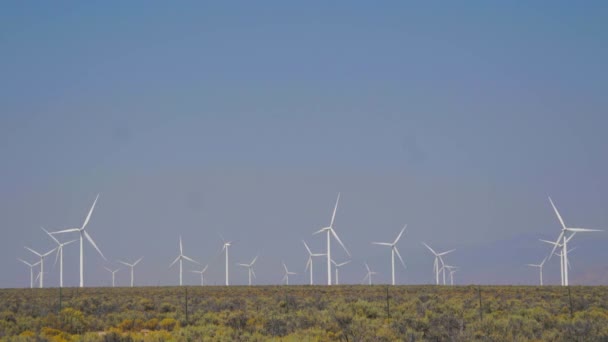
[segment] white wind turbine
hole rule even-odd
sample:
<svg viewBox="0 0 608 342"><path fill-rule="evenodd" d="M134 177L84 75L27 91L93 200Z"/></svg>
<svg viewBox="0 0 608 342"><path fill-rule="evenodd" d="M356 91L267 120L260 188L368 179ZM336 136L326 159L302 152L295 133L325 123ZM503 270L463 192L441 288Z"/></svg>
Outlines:
<svg viewBox="0 0 608 342"><path fill-rule="evenodd" d="M194 270L190 271L193 273L196 273L201 275L201 286L204 286L204 274L206 271L208 267L208 265L204 265L206 266L201 270L200 271Z"/></svg>
<svg viewBox="0 0 608 342"><path fill-rule="evenodd" d="M396 246L397 243L401 237L405 230L407 225L405 225L397 237L392 243L382 242L372 242L372 244L378 245L387 246L391 248L391 259L392 281L392 285L395 285L395 254L397 255L402 264L405 270L406 267L404 262Z"/></svg>
<svg viewBox="0 0 608 342"><path fill-rule="evenodd" d="M543 286L543 267L547 259L546 257L540 264L527 264L527 266L534 267L535 267L539 268L540 276L540 286Z"/></svg>
<svg viewBox="0 0 608 342"><path fill-rule="evenodd" d="M560 257L560 265L561 285L564 286L564 253L559 252L561 253L553 253ZM558 242L550 241L542 239L538 239L542 242L544 242L552 245L556 247L562 247L562 244ZM568 243L572 238L573 238L576 233L574 232L566 239Z"/></svg>
<svg viewBox="0 0 608 342"><path fill-rule="evenodd" d="M568 276L568 268L566 265L568 264L568 260L567 251L568 253L567 244L569 239L566 235L567 232L573 232L571 233L582 232L596 232L603 231L598 229L576 228L570 228L566 226L562 218L553 202L549 196L550 202L562 227L560 234L556 242L560 243L560 240L563 240L562 245L562 252L564 261L562 268L564 272L564 285L567 286L569 285ZM554 254L557 245L555 245L551 252L548 259Z"/></svg>
<svg viewBox="0 0 608 342"><path fill-rule="evenodd" d="M232 243L232 241L228 241L227 243L221 235L220 236L223 242L223 246L221 252L225 251L225 285L229 287L229 254L228 250Z"/></svg>
<svg viewBox="0 0 608 342"><path fill-rule="evenodd" d="M39 283L39 287L43 289L43 284L44 264L44 258L49 255L55 251L57 247L43 254L41 254L32 249L28 247L23 247L25 248L31 252L35 254L40 257L40 262L39 260L40 266L40 271L39 275L40 275Z"/></svg>
<svg viewBox="0 0 608 342"><path fill-rule="evenodd" d="M257 255L249 264L240 263L237 265L244 267L246 267L248 270L248 285L251 286L252 284L252 275L255 279L255 273L253 269L253 267L258 257Z"/></svg>
<svg viewBox="0 0 608 342"><path fill-rule="evenodd" d="M284 281L285 285L289 285L289 275L295 275L298 273L288 271L288 269L284 262L282 264L285 270L285 273L283 278L282 281L283 283Z"/></svg>
<svg viewBox="0 0 608 342"><path fill-rule="evenodd" d="M430 246L423 242L423 245L426 247L434 254L435 258L433 268L434 273L435 271L436 285L439 285L439 273L444 270L443 276L443 280L445 286L445 275L444 266L445 264L442 258L442 256L443 256L456 250L454 249L440 253L436 253ZM441 262L441 270L439 267L439 262Z"/></svg>
<svg viewBox="0 0 608 342"><path fill-rule="evenodd" d="M19 258L17 259L30 267L30 288L33 288L34 279L33 274L33 268L41 263L40 262L39 260L37 263L31 264Z"/></svg>
<svg viewBox="0 0 608 342"><path fill-rule="evenodd" d="M318 253L312 253L306 242L302 240L303 243L309 255L305 270L309 270L310 274L310 285L313 285L313 257L319 256L323 256L326 254Z"/></svg>
<svg viewBox="0 0 608 342"><path fill-rule="evenodd" d="M104 268L112 274L112 287L115 287L115 273L121 269L119 269L113 270L109 268L104 266ZM133 286L132 284L131 286ZM133 281L132 282L133 284Z"/></svg>
<svg viewBox="0 0 608 342"><path fill-rule="evenodd" d="M196 261L183 254L183 250L182 239L180 235L179 240L179 245L180 253L176 258L170 265L169 268L171 268L178 260L179 262L179 286L182 286L183 264L183 260L186 260L197 264L201 264Z"/></svg>
<svg viewBox="0 0 608 342"><path fill-rule="evenodd" d="M80 232L80 277L79 286L82 287L84 286L84 238L86 238L89 242L97 251L101 255L104 260L107 260L101 251L90 236L85 229L90 219L95 206L99 196L98 194L81 228L72 228L50 233L52 234L56 234L74 232Z"/></svg>
<svg viewBox="0 0 608 342"><path fill-rule="evenodd" d="M449 266L450 278L450 285L453 286L454 284L454 279L453 274L457 272L457 267L451 266Z"/></svg>
<svg viewBox="0 0 608 342"><path fill-rule="evenodd" d="M339 285L339 271L340 267L344 266L352 261L350 260L348 260L344 262L337 264L333 259L332 262L334 264L335 270L335 284L338 285Z"/></svg>
<svg viewBox="0 0 608 342"><path fill-rule="evenodd" d="M369 286L370 285L372 285L372 275L377 274L377 273L372 271L369 267L367 263L365 263L365 266L367 270L367 273L363 280L364 282L367 278Z"/></svg>
<svg viewBox="0 0 608 342"><path fill-rule="evenodd" d="M340 239L333 228L333 226L340 196L339 192L337 199L333 212L330 224L329 226L321 229L313 234L313 235L321 233L327 231L327 254L326 252L327 260L327 275L328 285L331 285L332 280L331 271L331 236L333 235L336 240L337 240L349 257L350 257L350 253Z"/></svg>
<svg viewBox="0 0 608 342"><path fill-rule="evenodd" d="M60 267L60 287L63 287L63 247L67 245L76 241L77 241L77 239L73 240L63 243L59 242L52 234L42 227L41 228L42 230L54 240L57 244L57 252L54 266L56 264L58 259L59 259Z"/></svg>
<svg viewBox="0 0 608 342"><path fill-rule="evenodd" d="M130 273L131 275L131 287L135 286L134 285L134 267L144 258L142 257L136 261L132 264L130 264L124 261L119 260L117 261L128 267L130 267L131 271Z"/></svg>

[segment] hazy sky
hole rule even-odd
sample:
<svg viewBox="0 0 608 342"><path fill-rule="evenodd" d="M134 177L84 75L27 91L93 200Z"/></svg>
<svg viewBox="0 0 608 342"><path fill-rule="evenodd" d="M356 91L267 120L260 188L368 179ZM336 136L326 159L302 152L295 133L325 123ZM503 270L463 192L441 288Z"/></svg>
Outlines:
<svg viewBox="0 0 608 342"><path fill-rule="evenodd" d="M341 282L361 283L365 260L378 272L377 282L389 282L389 250L369 244L372 240L391 241L406 222L409 226L399 247L409 269L398 269L397 280L403 284L432 282L432 255L420 244L423 240L440 249L458 249L445 261L462 267L456 278L458 283L536 283L538 273L522 264L540 262L550 250L535 239L556 238L560 228L546 197L550 194L571 226L608 229L607 91L608 87L608 4L604 2L419 2L307 2L299 4L280 2L179 2L29 3L17 1L0 4L0 272L0 288L29 286L29 270L15 259L37 260L23 246L45 251L55 246L39 227L55 230L80 226L97 193L102 193L88 230L110 261L106 263L85 243L85 284L106 286L112 278L101 266L117 266L115 260L144 258L134 279L139 285L177 284L178 269L167 267L178 253L178 236L183 235L186 255L209 265L207 282L223 284L224 270L219 233L235 242L231 251L231 280L236 284L247 283L247 271L234 266L259 254L257 283L278 283L282 277L281 260L299 275L290 278L290 283L306 283L304 238L316 252L324 250L325 237L310 234L328 224L337 193L342 192L335 228L352 253L353 262L341 271ZM573 240L571 283L608 283L608 233L580 235ZM65 249L65 284L78 284L78 248L73 244ZM59 275L47 258L45 284L57 287ZM546 283L559 282L557 257L547 266ZM324 261L316 260L316 281L326 282ZM118 284L128 284L128 271L117 273ZM198 276L186 273L186 284L197 284ZM335 258L341 261L347 256L334 244Z"/></svg>

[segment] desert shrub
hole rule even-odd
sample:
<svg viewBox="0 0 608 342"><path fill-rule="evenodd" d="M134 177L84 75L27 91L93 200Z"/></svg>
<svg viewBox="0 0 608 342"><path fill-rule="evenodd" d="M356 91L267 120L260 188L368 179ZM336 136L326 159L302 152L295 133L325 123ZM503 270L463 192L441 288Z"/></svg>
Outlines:
<svg viewBox="0 0 608 342"><path fill-rule="evenodd" d="M179 322L176 320L172 318L164 318L164 319L160 321L159 326L160 329L168 331L172 331L177 328L179 328Z"/></svg>
<svg viewBox="0 0 608 342"><path fill-rule="evenodd" d="M288 333L287 328L287 324L284 319L279 318L275 318L273 317L266 321L264 325L264 330L266 334L275 337L282 337L286 335Z"/></svg>

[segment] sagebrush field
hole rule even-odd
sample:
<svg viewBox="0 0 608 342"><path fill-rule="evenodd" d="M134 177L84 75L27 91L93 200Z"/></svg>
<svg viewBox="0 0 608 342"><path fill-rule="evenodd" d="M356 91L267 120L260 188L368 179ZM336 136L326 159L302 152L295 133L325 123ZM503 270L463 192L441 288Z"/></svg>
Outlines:
<svg viewBox="0 0 608 342"><path fill-rule="evenodd" d="M606 287L571 287L570 292L564 287L487 286L440 287L434 286L266 286L244 287L163 287L62 289L0 289L0 341L262 341L266 340L289 341L450 341L608 341L608 292Z"/></svg>

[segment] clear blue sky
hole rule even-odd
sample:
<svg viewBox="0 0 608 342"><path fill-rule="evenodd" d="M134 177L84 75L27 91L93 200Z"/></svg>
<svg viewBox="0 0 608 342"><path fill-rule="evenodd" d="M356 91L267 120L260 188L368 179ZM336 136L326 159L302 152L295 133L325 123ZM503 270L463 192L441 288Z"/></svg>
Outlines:
<svg viewBox="0 0 608 342"><path fill-rule="evenodd" d="M560 229L545 197L552 195L569 224L608 229L607 91L608 87L608 4L600 0L577 3L557 1L492 3L483 2L431 3L306 2L302 4L237 2L214 4L200 2L26 3L17 1L0 4L0 230L0 287L26 286L29 274L14 258L31 258L23 244L43 250L54 246L39 230L40 224L53 230L79 225L98 191L102 195L89 229L109 259L145 257L135 281L144 284L175 284L178 271L165 269L176 255L178 234L183 234L190 256L210 265L209 282L223 282L219 233L235 241L233 261L247 261L260 252L259 283L280 281L282 259L302 275L306 257L300 239L307 239L315 249L323 249L323 239L309 234L328 223L337 191L343 194L335 228L353 252L353 264L342 273L342 280L357 283L364 275L362 263L367 259L379 273L378 281L388 282L388 252L368 243L373 240L392 240L404 223L410 224L400 249L410 267L397 276L401 283L429 283L433 259L419 244L423 240L445 249L458 248L451 262L462 266L462 282L534 283L536 274L520 264L540 261L549 251L534 240L539 237L555 238ZM606 233L574 239L579 249L573 257L573 280L608 284L608 278L596 279L589 274L606 273ZM100 285L108 283L101 259L86 245L87 284ZM77 284L76 247L66 249L66 284ZM489 262L480 256L490 245L512 254ZM245 283L246 272L233 267L234 283ZM556 264L547 273L548 281L559 281ZM319 262L317 280L324 280L324 266ZM51 270L47 283L56 284L56 270ZM117 276L126 283L126 272Z"/></svg>

